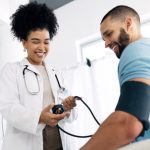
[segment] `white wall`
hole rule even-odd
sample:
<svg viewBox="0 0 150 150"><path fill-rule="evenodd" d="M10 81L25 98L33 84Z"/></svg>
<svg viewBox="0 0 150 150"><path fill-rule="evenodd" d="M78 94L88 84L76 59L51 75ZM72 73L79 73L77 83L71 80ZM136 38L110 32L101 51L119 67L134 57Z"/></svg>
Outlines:
<svg viewBox="0 0 150 150"><path fill-rule="evenodd" d="M4 23L3 25L0 25L0 34L1 32L3 36L0 36L0 68L1 70L2 66L8 62L13 62L17 60L21 60L24 57L25 53L23 52L23 48L21 43L19 43L15 38L14 40L10 32L10 26L8 24Z"/></svg>
<svg viewBox="0 0 150 150"><path fill-rule="evenodd" d="M0 19L8 23L9 23L9 17L10 11L9 4L9 0L1 1L3 0L1 0L0 5Z"/></svg>
<svg viewBox="0 0 150 150"><path fill-rule="evenodd" d="M100 21L105 13L113 7L120 4L127 5L128 5L136 9L141 16L145 14L150 14L150 9L147 0L141 0L143 1L137 0L111 0L107 1L101 0L76 0L56 10L55 13L58 19L58 22L60 27L58 31L58 33L54 39L52 44L51 46L51 50L50 54L47 59L49 63L53 64L57 68L63 68L67 66L73 66L77 63L76 48L76 44L75 46L76 41L80 40L88 36L90 36L94 34L99 33L99 25Z"/></svg>
<svg viewBox="0 0 150 150"><path fill-rule="evenodd" d="M3 1L0 1L0 34L1 32L0 41L0 70L4 64L8 62L11 62L22 59L26 54L23 52L23 48L21 43L15 39L13 37L10 31L10 17L15 11L18 7L19 5L27 3L30 0L7 0Z"/></svg>

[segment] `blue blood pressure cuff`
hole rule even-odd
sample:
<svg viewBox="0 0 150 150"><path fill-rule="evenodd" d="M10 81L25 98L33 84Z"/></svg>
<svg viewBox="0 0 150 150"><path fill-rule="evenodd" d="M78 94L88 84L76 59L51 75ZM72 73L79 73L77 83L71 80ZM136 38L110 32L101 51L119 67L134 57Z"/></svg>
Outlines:
<svg viewBox="0 0 150 150"><path fill-rule="evenodd" d="M145 130L148 130L149 126L149 122L150 106L150 86L144 83L135 81L128 81L124 83L121 88L121 94L117 105L115 110L118 111L123 111L128 113L134 116L140 120L142 122L143 126L143 130L140 135L141 137Z"/></svg>

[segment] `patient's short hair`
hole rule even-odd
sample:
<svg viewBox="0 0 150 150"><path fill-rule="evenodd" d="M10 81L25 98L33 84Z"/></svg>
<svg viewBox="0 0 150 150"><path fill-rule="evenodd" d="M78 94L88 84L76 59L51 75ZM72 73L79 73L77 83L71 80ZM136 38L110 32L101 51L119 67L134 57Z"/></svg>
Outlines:
<svg viewBox="0 0 150 150"><path fill-rule="evenodd" d="M137 12L132 8L128 6L122 5L118 5L120 6L117 6L112 9L102 18L101 23L108 17L111 17L111 19L124 20L126 16L128 16L135 17L138 22L140 23L140 18Z"/></svg>

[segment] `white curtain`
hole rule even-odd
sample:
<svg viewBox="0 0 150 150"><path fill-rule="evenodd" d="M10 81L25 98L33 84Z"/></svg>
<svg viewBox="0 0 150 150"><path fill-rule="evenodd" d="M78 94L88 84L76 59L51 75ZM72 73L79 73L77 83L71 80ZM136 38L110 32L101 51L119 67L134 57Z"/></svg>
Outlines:
<svg viewBox="0 0 150 150"><path fill-rule="evenodd" d="M89 106L92 110L99 122L102 123L104 119L106 119L107 116L114 111L117 102L119 97L119 85L117 73L118 59L112 54L110 54L96 61L93 61L91 67L89 67L85 64L81 64L76 67L75 67L68 69L62 70L62 76L64 80L64 83L71 95L75 96L76 95L82 97L83 99ZM77 101L78 116L77 120L70 124L68 123L64 129L74 134L81 135L89 135L94 133L98 128L99 127L92 117L88 110L81 101ZM81 138L71 137L69 134L67 137L68 145L68 149L66 150L77 150L90 138L84 138L86 139Z"/></svg>

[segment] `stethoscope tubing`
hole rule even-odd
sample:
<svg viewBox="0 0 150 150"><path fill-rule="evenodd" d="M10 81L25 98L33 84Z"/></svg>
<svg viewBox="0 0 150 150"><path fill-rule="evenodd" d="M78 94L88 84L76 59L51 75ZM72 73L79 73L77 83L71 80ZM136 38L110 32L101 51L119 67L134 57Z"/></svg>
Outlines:
<svg viewBox="0 0 150 150"><path fill-rule="evenodd" d="M25 69L24 67L22 74L23 73L24 82L27 90L29 94L34 95L38 94L40 91L40 86L38 78L38 74L37 73L33 71L28 68L28 65L25 65ZM26 69L27 70L33 73L34 73L37 81L38 89L37 91L29 91L26 80L25 73Z"/></svg>

